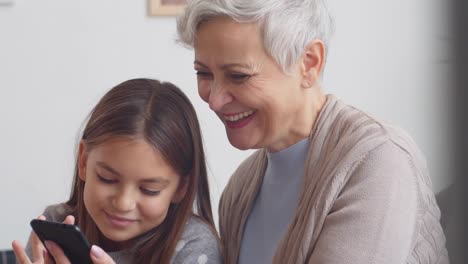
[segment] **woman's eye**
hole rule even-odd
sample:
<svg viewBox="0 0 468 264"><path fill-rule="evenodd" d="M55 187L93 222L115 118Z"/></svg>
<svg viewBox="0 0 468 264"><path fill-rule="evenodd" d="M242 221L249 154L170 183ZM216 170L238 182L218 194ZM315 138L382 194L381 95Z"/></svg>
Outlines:
<svg viewBox="0 0 468 264"><path fill-rule="evenodd" d="M213 75L209 72L205 71L196 71L196 75L200 78L211 78L212 76Z"/></svg>
<svg viewBox="0 0 468 264"><path fill-rule="evenodd" d="M233 80L237 82L240 82L248 80L250 77L251 76L247 74L235 73L234 74L230 74L230 78Z"/></svg>
<svg viewBox="0 0 468 264"><path fill-rule="evenodd" d="M158 190L153 190L142 188L141 189L142 193L149 196L155 196L160 194L160 191Z"/></svg>
<svg viewBox="0 0 468 264"><path fill-rule="evenodd" d="M102 182L107 184L111 184L116 182L116 180L106 178L101 176L102 175L97 174L98 179Z"/></svg>

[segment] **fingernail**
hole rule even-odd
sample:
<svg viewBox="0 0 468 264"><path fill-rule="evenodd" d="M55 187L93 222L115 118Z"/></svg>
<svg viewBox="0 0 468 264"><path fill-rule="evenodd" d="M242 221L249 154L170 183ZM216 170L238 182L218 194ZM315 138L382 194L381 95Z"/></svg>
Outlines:
<svg viewBox="0 0 468 264"><path fill-rule="evenodd" d="M45 245L48 250L52 252L55 249L54 244L49 241L45 241Z"/></svg>
<svg viewBox="0 0 468 264"><path fill-rule="evenodd" d="M94 244L91 248L91 253L94 257L99 259L100 258L103 256L104 252L101 248L95 245Z"/></svg>

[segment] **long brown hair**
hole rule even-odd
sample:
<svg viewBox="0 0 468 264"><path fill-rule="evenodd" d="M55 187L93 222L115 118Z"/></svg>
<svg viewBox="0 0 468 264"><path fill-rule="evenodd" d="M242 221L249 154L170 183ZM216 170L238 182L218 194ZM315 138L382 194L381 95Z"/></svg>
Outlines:
<svg viewBox="0 0 468 264"><path fill-rule="evenodd" d="M89 150L115 137L138 137L143 138L162 154L165 159L178 173L181 177L181 182L187 183L187 190L184 197L180 202L171 204L165 219L161 224L150 231L151 235L145 235L145 241L136 248L135 261L139 263L169 263L186 222L194 214L193 210L195 202L198 217L208 224L214 229L203 144L198 120L194 108L183 92L171 83L148 79L132 79L119 84L106 93L92 111L81 138ZM84 205L83 194L85 182L78 177L78 161L77 161L71 195L67 203L71 208L78 224L92 244L99 244L102 234L88 213Z"/></svg>

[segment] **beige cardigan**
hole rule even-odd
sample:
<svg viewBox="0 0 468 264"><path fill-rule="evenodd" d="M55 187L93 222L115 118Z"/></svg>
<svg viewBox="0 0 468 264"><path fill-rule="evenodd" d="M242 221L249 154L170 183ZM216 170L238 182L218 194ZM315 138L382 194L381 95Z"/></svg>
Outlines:
<svg viewBox="0 0 468 264"><path fill-rule="evenodd" d="M345 104L329 94L326 103L320 114L310 135L310 144L298 207L285 235L276 251L273 262L278 264L295 263L339 264L344 263L448 263L448 259L443 231L439 223L440 215L431 186L431 181L422 155L409 137L395 128L380 123L359 110ZM222 195L219 210L221 239L227 264L237 263L245 224L262 182L267 163L266 150L262 149L255 152L240 165L231 178Z"/></svg>

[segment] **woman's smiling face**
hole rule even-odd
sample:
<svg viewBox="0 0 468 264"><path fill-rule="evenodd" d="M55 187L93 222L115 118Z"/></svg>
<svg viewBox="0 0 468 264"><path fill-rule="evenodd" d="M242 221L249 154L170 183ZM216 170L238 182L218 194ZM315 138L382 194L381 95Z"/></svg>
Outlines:
<svg viewBox="0 0 468 264"><path fill-rule="evenodd" d="M305 106L304 91L301 87L302 80L300 66L293 65L290 75L286 75L275 61L265 50L262 37L256 25L251 23L240 23L228 18L221 17L213 19L201 24L198 30L195 46L195 59L194 66L197 73L199 95L210 107L224 123L227 135L231 144L239 149L246 149L267 148L271 150L278 150L290 145L297 140L295 132L299 123L296 119Z"/></svg>

